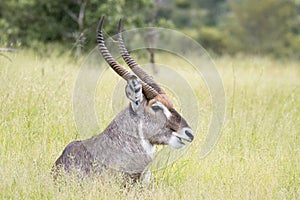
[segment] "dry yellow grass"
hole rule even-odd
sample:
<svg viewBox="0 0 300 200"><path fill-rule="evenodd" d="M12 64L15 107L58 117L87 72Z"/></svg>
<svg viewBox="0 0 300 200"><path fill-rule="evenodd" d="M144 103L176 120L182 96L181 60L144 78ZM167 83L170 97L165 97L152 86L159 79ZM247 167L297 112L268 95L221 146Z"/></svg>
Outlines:
<svg viewBox="0 0 300 200"><path fill-rule="evenodd" d="M54 184L50 175L50 168L65 146L72 140L85 138L77 133L73 117L72 100L73 87L80 67L68 57L63 55L59 56L54 53L47 57L41 57L30 52L21 52L11 57L12 62L7 61L4 57L0 57L0 75L1 79L0 88L1 119L0 138L0 199L7 199L300 199L300 64L296 62L284 62L274 61L267 58L251 57L232 58L224 57L215 60L224 83L226 95L226 118L221 138L212 153L203 159L199 159L199 147L202 143L204 136L200 132L206 130L209 119L209 103L206 96L207 92L198 95L202 108L200 127L198 135L188 152L174 164L160 171L155 172L150 188L134 187L128 190L121 188L117 182L108 179L80 183L73 181L59 187ZM100 106L96 108L103 127L110 121L114 113ZM181 61L170 60L169 65L175 65ZM106 89L108 101L111 95Z"/></svg>

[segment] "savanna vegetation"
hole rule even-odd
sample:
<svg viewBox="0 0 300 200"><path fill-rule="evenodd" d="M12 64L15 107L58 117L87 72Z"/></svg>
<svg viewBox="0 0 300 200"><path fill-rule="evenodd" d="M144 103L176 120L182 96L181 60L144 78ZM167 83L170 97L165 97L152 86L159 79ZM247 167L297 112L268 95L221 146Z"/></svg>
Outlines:
<svg viewBox="0 0 300 200"><path fill-rule="evenodd" d="M73 49L75 55L79 56L83 52L89 52L95 45L95 30L101 16L105 15L109 23L106 24L106 34L111 36L116 34L118 20L124 17L125 29L155 26L175 29L185 33L197 41L213 54L237 54L242 52L262 55L270 55L274 57L299 59L300 28L300 0L268 0L264 1L254 0L235 0L231 1L221 0L213 0L209 1L203 0L138 0L134 1L126 0L71 0L63 1L55 0L51 1L29 0L2 0L0 4L0 47L31 47L40 52L44 43L59 43L68 49Z"/></svg>
<svg viewBox="0 0 300 200"><path fill-rule="evenodd" d="M300 199L300 65L299 61L300 43L300 2L296 0L236 0L232 1L218 0L207 1L203 0L156 0L152 1L142 0L133 1L125 0L69 0L65 1L51 0L0 0L0 106L1 110L0 123L0 199ZM226 97L226 116L220 137L212 152L202 159L200 155L200 147L204 142L209 126L213 107L206 83L190 69L190 64L175 55L160 51L155 52L155 61L169 67L189 81L199 104L200 111L195 140L190 144L187 152L172 164L154 172L149 186L136 185L129 188L123 188L119 180L106 177L102 179L79 181L68 176L56 185L50 173L53 164L64 148L70 141L84 139L92 136L95 132L81 134L74 119L74 88L80 71L85 63L89 53L96 45L96 30L98 21L102 15L106 15L105 28L105 39L115 34L119 18L124 18L124 29L139 28L150 25L174 29L184 33L200 43L209 52L222 79ZM100 133L127 101L123 92L124 83L110 69L105 72L99 81L95 93L95 109L98 119ZM146 50L135 55L140 63L148 63L150 59ZM166 84L166 89L173 99L178 110L182 110L175 90L169 91ZM119 97L124 98L116 109L112 105ZM103 69L106 65L92 65L91 70ZM174 84L179 90L183 86ZM123 86L118 88L119 80ZM14 52L3 52L10 49Z"/></svg>
<svg viewBox="0 0 300 200"><path fill-rule="evenodd" d="M122 188L117 180L106 178L100 180L79 182L68 179L67 183L55 184L50 173L51 167L67 143L73 140L91 137L78 134L73 117L72 96L74 85L80 66L67 55L59 55L55 50L46 57L42 57L31 51L22 51L10 57L11 62L1 57L1 82L0 91L1 95L0 164L0 199L7 199L299 199L300 177L299 136L300 104L299 78L300 74L299 63L292 61L275 61L265 57L223 57L215 60L217 66L223 80L226 94L226 117L219 141L212 152L206 158L200 159L199 152L209 125L211 110L209 94L204 84L199 80L199 85L196 89L201 110L199 126L196 139L191 145L189 150L181 158L171 165L153 173L153 178L149 187L143 188L136 186L129 189ZM100 127L105 127L113 117L110 106L103 106L98 109ZM158 56L158 60L172 66L180 64L184 72L187 64L171 55ZM111 100L111 90L105 90L104 100L102 91L95 100L102 104ZM117 77L112 71L107 71L105 76L110 78L111 85L117 82ZM193 74L186 74L187 78L193 78Z"/></svg>

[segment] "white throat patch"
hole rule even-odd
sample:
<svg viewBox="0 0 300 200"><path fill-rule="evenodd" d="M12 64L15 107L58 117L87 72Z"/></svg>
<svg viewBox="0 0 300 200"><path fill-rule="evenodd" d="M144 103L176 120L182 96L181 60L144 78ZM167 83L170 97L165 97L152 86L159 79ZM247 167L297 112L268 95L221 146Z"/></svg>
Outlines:
<svg viewBox="0 0 300 200"><path fill-rule="evenodd" d="M146 139L145 138L143 132L143 125L141 121L139 123L138 129L138 133L140 137L141 141L141 144L143 148L150 157L153 158L153 157L155 150L155 145L150 144L150 142Z"/></svg>

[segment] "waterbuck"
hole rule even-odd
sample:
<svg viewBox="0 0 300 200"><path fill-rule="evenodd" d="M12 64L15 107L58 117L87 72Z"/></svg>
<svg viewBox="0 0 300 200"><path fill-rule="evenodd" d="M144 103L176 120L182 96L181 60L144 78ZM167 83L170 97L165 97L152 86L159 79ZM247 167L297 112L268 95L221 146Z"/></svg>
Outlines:
<svg viewBox="0 0 300 200"><path fill-rule="evenodd" d="M180 148L185 146L184 140L188 142L192 142L194 136L190 127L183 117L175 110L169 98L165 92L154 79L143 70L130 56L123 43L121 33L121 19L119 23L118 39L120 51L123 58L126 63L134 73L134 75L117 63L111 55L104 43L102 28L104 17L99 22L97 41L100 52L111 68L127 82L125 89L125 93L130 102L128 106L118 114L101 134L93 136L92 138L80 141L74 141L67 145L61 155L56 161L54 167L55 169L59 168L68 173L75 170L85 177L95 173L99 174L103 172L112 170L121 172L128 178L134 181L140 180L147 166L152 160L156 145L168 145L175 148Z"/></svg>

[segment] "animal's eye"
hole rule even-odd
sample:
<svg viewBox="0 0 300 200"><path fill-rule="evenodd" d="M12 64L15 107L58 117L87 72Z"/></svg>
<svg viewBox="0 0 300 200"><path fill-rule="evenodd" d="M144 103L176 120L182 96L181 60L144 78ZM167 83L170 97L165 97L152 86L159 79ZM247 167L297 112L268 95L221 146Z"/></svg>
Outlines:
<svg viewBox="0 0 300 200"><path fill-rule="evenodd" d="M156 112L159 110L161 110L161 107L157 106L158 105L154 105L150 107L152 108L152 110Z"/></svg>

